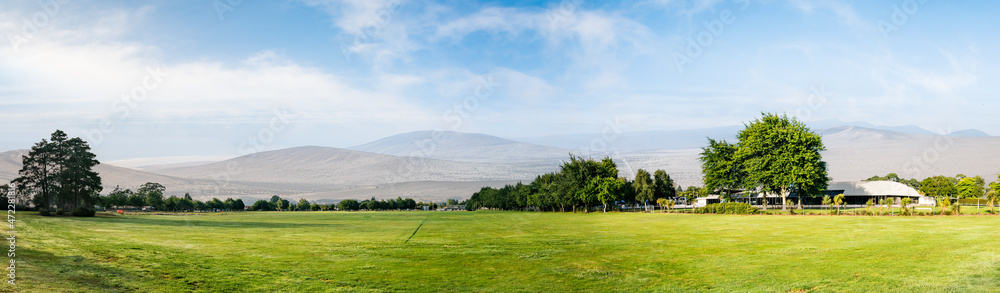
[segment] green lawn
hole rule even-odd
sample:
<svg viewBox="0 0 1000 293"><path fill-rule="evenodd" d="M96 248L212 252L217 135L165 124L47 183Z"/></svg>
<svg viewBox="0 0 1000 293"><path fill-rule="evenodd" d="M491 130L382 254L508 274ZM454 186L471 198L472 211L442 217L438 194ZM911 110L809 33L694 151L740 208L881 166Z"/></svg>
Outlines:
<svg viewBox="0 0 1000 293"><path fill-rule="evenodd" d="M255 212L212 215L158 215L122 216L102 214L95 218L46 218L19 212L18 287L3 286L1 290L27 292L99 291L146 292L209 291L233 292L382 291L550 291L719 291L814 292L833 291L1000 291L1000 216L931 217L748 216L618 213L444 212Z"/></svg>

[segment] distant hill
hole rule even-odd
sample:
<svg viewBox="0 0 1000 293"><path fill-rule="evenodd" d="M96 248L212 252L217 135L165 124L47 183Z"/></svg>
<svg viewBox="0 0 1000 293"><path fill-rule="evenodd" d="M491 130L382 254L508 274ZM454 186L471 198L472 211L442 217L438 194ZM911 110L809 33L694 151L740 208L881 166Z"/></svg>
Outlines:
<svg viewBox="0 0 1000 293"><path fill-rule="evenodd" d="M959 137L990 137L991 135L980 130L974 129L965 129L967 130L962 130L953 132L949 134L948 135L948 136Z"/></svg>
<svg viewBox="0 0 1000 293"><path fill-rule="evenodd" d="M570 134L514 138L517 140L567 149L577 154L598 153L613 151L651 151L671 149L683 149L700 148L707 144L707 138L722 139L729 141L735 141L736 134L744 126L729 126L725 127L698 129L636 132L623 132L606 140L601 133L583 134Z"/></svg>
<svg viewBox="0 0 1000 293"><path fill-rule="evenodd" d="M538 167L533 164L491 164L396 156L335 148L314 146L304 146L252 154L214 163L202 165L158 170L156 173L183 178L205 178L227 182L273 186L284 186L298 190L308 189L315 192L344 189L360 186L371 186L392 183L420 181L493 181L530 180L538 174L552 171L554 164Z"/></svg>
<svg viewBox="0 0 1000 293"><path fill-rule="evenodd" d="M105 164L99 164L93 168L101 176L103 188L102 194L109 193L117 186L123 189L136 189L143 184L149 182L158 182L168 187L166 194L171 195L181 195L185 192L190 192L194 195L203 195L214 191L212 180L181 178L147 172ZM21 157L28 154L28 150L13 150L0 153L0 182L8 182L16 178L21 167ZM250 189L254 187L243 187L243 189Z"/></svg>
<svg viewBox="0 0 1000 293"><path fill-rule="evenodd" d="M416 131L391 136L368 143L352 147L349 149L360 151L398 156L411 156L475 162L509 162L550 158L562 158L567 156L570 151L555 147L526 143L483 134L446 131L437 132L431 131Z"/></svg>
<svg viewBox="0 0 1000 293"><path fill-rule="evenodd" d="M884 130L872 129L854 126L838 126L818 131L825 140L866 141L889 140L907 139L921 137L927 137L930 135L913 134Z"/></svg>

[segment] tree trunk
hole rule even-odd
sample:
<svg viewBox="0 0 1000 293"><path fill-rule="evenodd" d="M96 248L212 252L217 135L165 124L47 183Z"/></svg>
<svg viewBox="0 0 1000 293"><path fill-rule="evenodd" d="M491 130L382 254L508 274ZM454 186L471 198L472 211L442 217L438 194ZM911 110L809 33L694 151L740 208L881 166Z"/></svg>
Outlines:
<svg viewBox="0 0 1000 293"><path fill-rule="evenodd" d="M782 202L782 211L786 211L787 209L787 198L786 187L783 187L781 190Z"/></svg>

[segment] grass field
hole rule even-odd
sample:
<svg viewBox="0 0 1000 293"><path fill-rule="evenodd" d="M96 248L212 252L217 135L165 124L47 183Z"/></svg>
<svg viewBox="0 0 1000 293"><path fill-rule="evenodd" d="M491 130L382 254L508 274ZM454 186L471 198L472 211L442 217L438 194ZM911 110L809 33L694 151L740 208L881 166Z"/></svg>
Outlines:
<svg viewBox="0 0 1000 293"><path fill-rule="evenodd" d="M48 218L19 212L18 286L0 286L0 290L21 292L118 291L174 292L181 291L267 292L354 291L713 291L821 292L828 291L1000 291L1000 216L933 217L746 216L618 213L444 212L253 212L210 215L158 215L124 216L101 214L95 218Z"/></svg>

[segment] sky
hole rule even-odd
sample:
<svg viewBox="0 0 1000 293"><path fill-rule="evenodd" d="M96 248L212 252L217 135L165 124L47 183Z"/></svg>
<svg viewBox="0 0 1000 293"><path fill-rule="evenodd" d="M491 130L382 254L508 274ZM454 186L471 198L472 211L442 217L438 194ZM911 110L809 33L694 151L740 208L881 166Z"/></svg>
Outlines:
<svg viewBox="0 0 1000 293"><path fill-rule="evenodd" d="M601 2L580 0L528 1L287 0L131 1L42 0L0 2L0 150L25 149L59 129L89 141L100 160L181 156L237 156L259 151L306 145L349 147L403 132L432 129L489 134L509 138L575 133L599 133L612 125L624 131L677 130L739 125L768 112L786 113L806 122L833 119L888 125L916 125L935 132L973 128L1000 135L995 113L1000 104L994 96L1000 88L1000 47L996 33L1000 1L951 1L657 0Z"/></svg>

